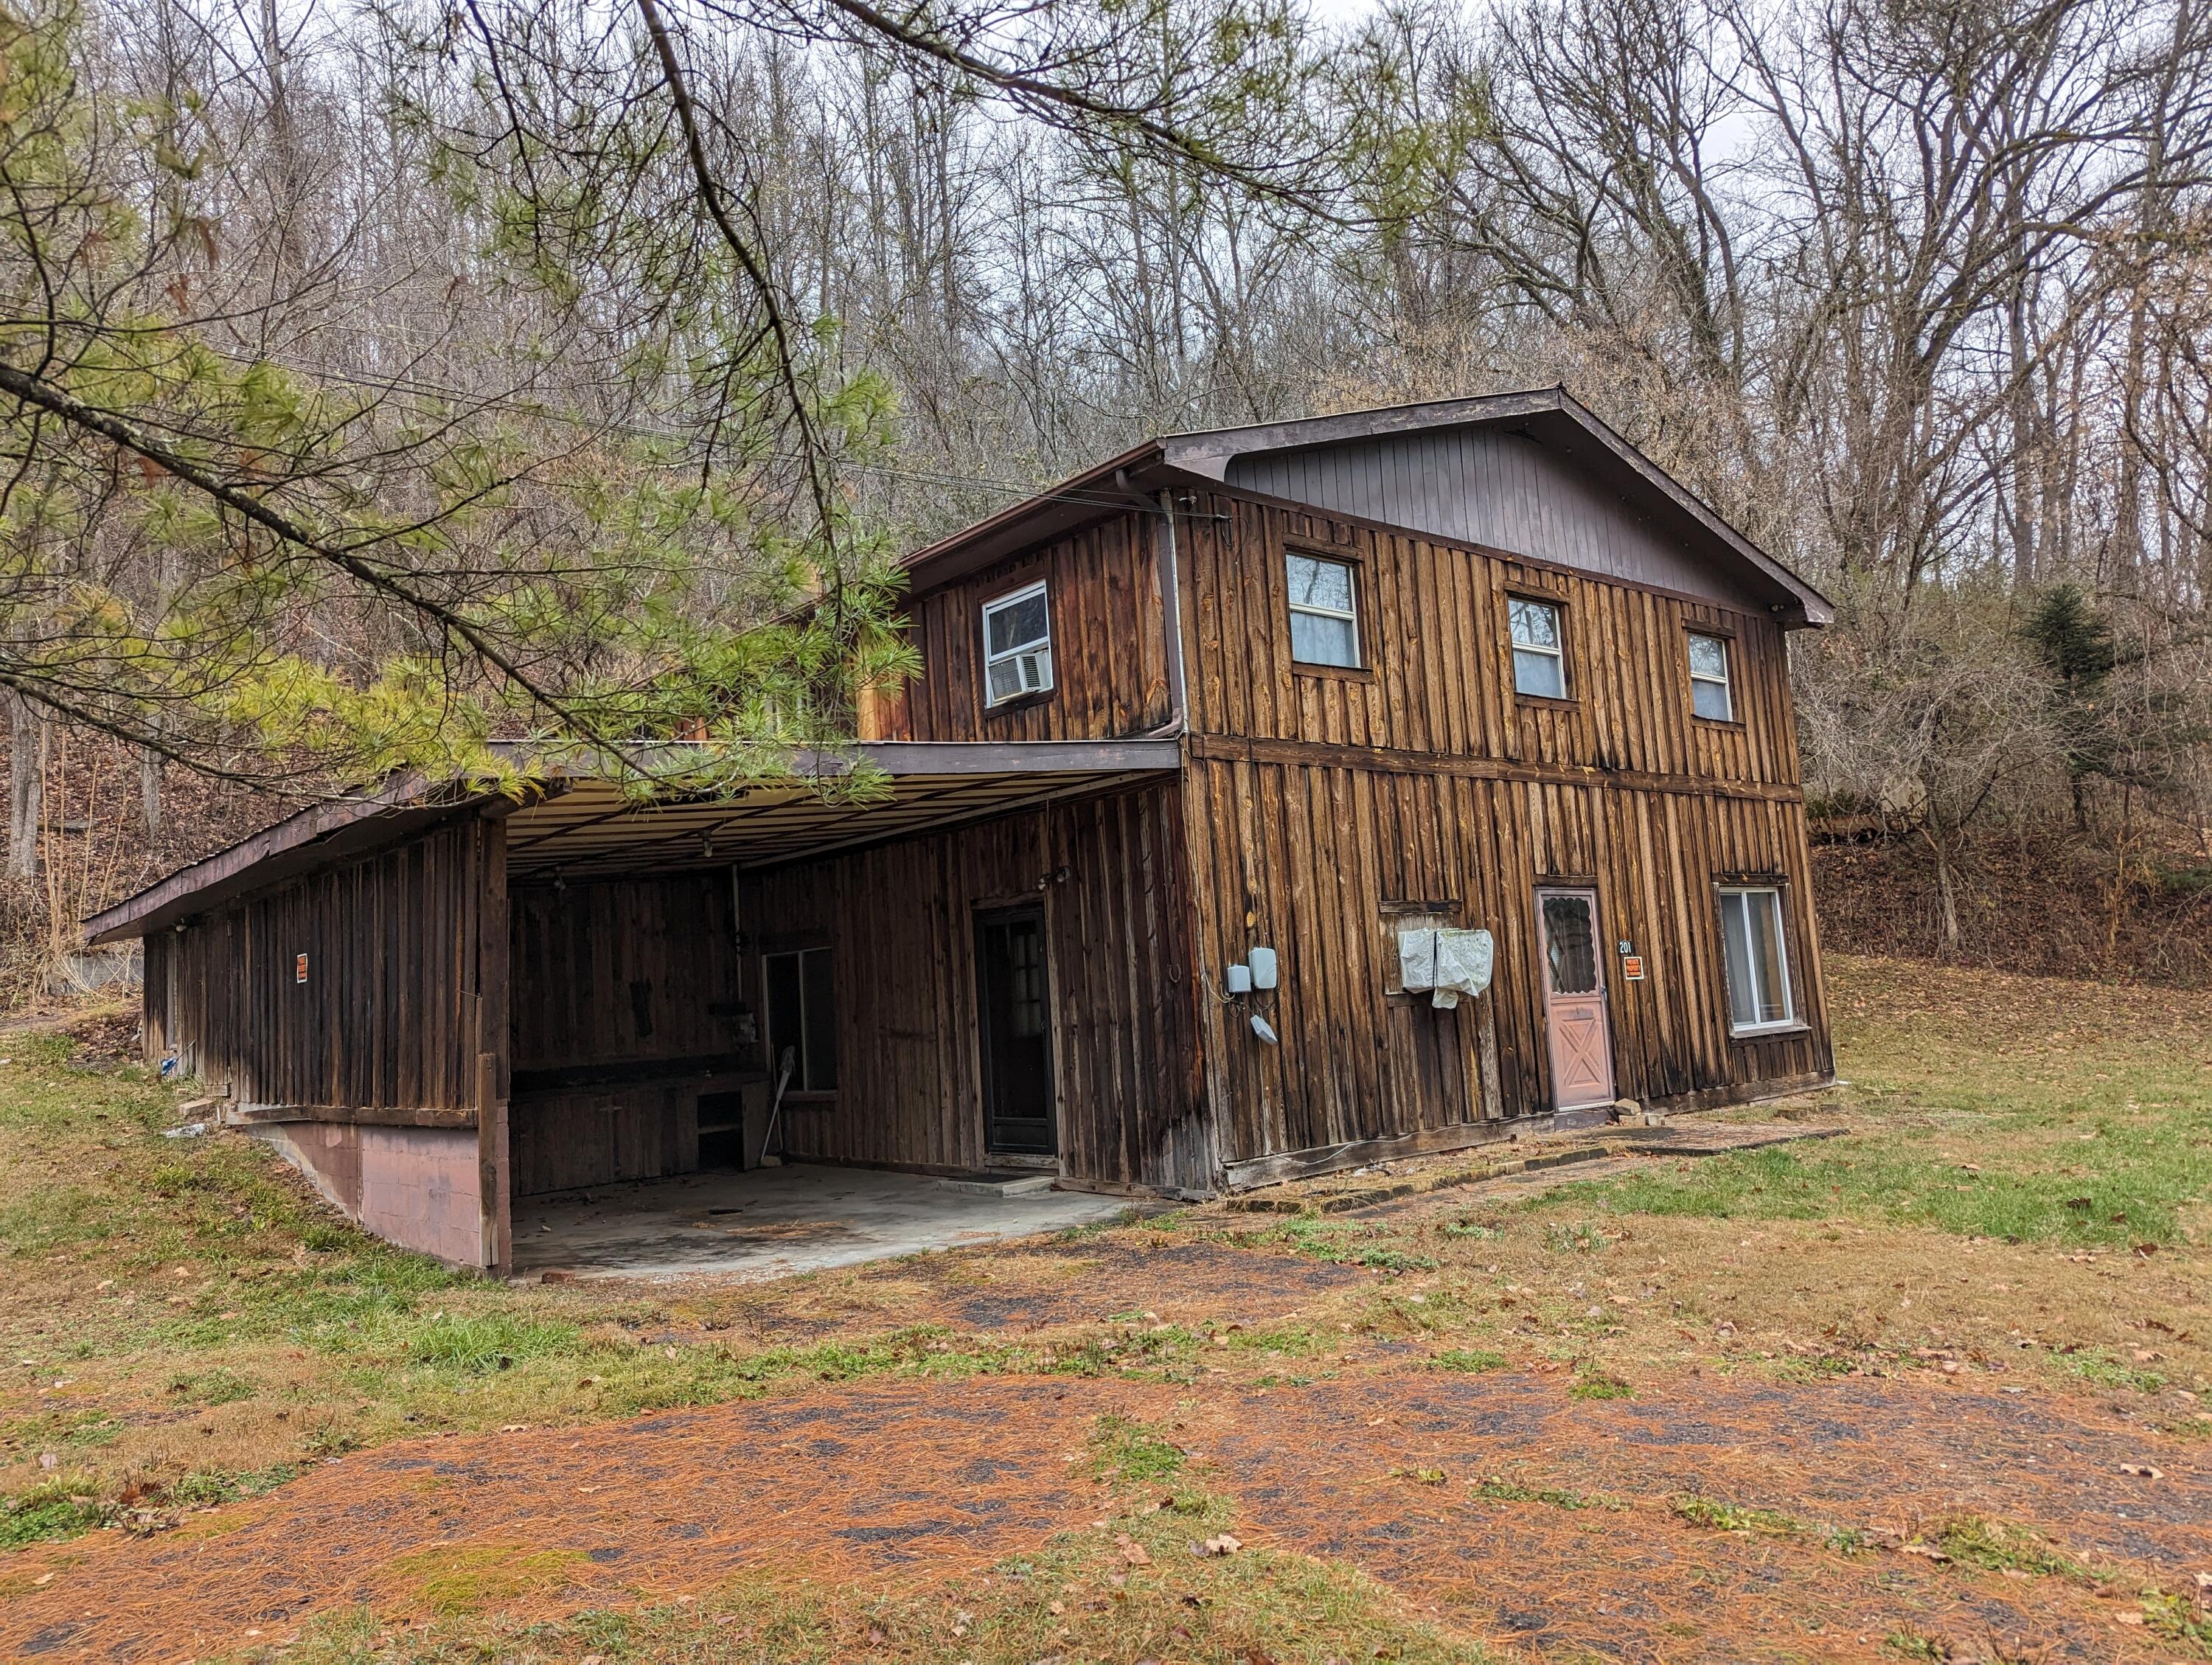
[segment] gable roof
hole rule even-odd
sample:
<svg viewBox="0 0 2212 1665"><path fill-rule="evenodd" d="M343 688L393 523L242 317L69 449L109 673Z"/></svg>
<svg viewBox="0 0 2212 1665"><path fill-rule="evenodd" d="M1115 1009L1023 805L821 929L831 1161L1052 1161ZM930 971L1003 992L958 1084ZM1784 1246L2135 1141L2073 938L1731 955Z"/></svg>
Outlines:
<svg viewBox="0 0 2212 1665"><path fill-rule="evenodd" d="M1570 459L1568 464L1618 497L1632 515L1761 602L1788 627L1823 625L1833 619L1832 605L1816 588L1743 535L1561 388L1556 388L1380 408L1279 422L1160 436L1143 443L915 553L905 563L915 587L933 586L1127 507L1154 508L1144 494L1176 486L1252 489L1249 480L1278 478L1286 471L1266 464L1402 438L1479 429L1522 435ZM1450 528L1411 526L1456 541ZM1294 489L1265 495L1297 496Z"/></svg>

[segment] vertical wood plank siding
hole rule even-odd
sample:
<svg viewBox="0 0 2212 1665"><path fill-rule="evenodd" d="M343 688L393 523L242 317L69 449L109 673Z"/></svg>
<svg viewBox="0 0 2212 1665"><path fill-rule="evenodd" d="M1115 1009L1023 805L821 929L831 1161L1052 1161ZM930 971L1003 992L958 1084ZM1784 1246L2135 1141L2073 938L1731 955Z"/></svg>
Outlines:
<svg viewBox="0 0 2212 1665"><path fill-rule="evenodd" d="M1783 630L1771 617L1552 568L1540 563L1213 495L1182 528L1182 557L1192 596L1188 671L1195 732L1670 778L1674 782L1800 789L1800 773ZM1355 566L1369 666L1357 674L1295 665L1291 657L1283 562L1286 543ZM1515 594L1554 599L1565 611L1570 699L1561 702L1516 697L1506 605ZM1686 636L1693 628L1731 638L1736 723L1714 723L1691 717Z"/></svg>
<svg viewBox="0 0 2212 1665"><path fill-rule="evenodd" d="M798 1157L971 1170L985 1163L973 915L981 908L1031 902L1045 908L1060 1142L1066 1173L1103 1186L1208 1188L1214 1164L1196 1066L1191 913L1179 793L1173 786L1146 786L742 878L741 926L763 947L802 941L830 945L837 1019L839 1084L833 1102L787 1101L783 1115L786 1147ZM758 1009L759 956L745 963L749 1000Z"/></svg>
<svg viewBox="0 0 2212 1665"><path fill-rule="evenodd" d="M1255 1001L1283 1036L1279 1050L1256 1042L1235 1012L1204 1005L1209 1079L1237 1159L1450 1127L1481 1119L1480 1005L1451 1014L1383 991L1382 906L1389 902L1450 901L1461 924L1492 930L1499 955L1492 995L1504 1114L1545 1113L1552 1105L1533 890L1542 881L1575 880L1597 889L1619 1092L1674 1105L1721 1102L1830 1073L1784 635L1767 617L1219 492L1200 499L1183 529L1193 734L1186 795L1201 952L1217 968L1264 942L1282 954L1284 988ZM1790 969L1803 1028L1751 1042L1730 1037L1719 937L1717 884L1737 878L1776 878L1785 892ZM1293 545L1356 567L1366 665L1352 673L1297 666L1291 658L1282 562ZM1515 593L1547 597L1565 610L1570 700L1527 700L1514 694L1506 603ZM1694 628L1729 637L1737 722L1698 720L1691 715L1686 635ZM1629 939L1646 962L1641 982L1620 976L1616 941Z"/></svg>
<svg viewBox="0 0 2212 1665"><path fill-rule="evenodd" d="M731 879L726 869L661 878L517 885L512 894L514 1057L519 1080L511 1116L516 1194L532 1195L619 1180L659 1177L697 1167L696 1097L736 1068L738 973ZM549 1071L641 1066L639 1079L538 1085ZM653 1066L689 1066L674 1075Z"/></svg>
<svg viewBox="0 0 2212 1665"><path fill-rule="evenodd" d="M910 638L923 659L923 674L898 696L878 703L869 738L916 741L987 740L1003 741L1125 737L1158 728L1171 719L1152 518L1131 512L909 599ZM1041 579L1047 580L1054 677L1052 692L991 708L985 704L981 621L982 605Z"/></svg>
<svg viewBox="0 0 2212 1665"><path fill-rule="evenodd" d="M475 817L426 833L405 843L245 899L147 940L146 1042L149 1059L176 1048L182 1066L240 1104L474 1109L478 1105L479 1006L489 980L505 980L505 951L486 953L483 931L498 828ZM307 981L295 981L295 955L308 955Z"/></svg>
<svg viewBox="0 0 2212 1665"><path fill-rule="evenodd" d="M731 884L726 869L655 878L514 885L510 902L516 975L512 1002L514 1069L524 1072L618 1062L653 1062L731 1052L735 1048L733 1015L726 1005L736 998L736 954Z"/></svg>

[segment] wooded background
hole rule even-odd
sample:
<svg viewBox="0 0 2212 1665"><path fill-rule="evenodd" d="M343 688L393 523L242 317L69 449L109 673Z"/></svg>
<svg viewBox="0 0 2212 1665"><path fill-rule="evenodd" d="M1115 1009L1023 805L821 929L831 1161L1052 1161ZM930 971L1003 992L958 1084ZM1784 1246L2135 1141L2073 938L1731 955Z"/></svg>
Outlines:
<svg viewBox="0 0 2212 1665"><path fill-rule="evenodd" d="M823 681L860 642L872 677L899 673L885 559L1150 434L1559 382L1838 604L1838 624L1790 644L1832 945L2181 982L2212 978L2212 11L2197 0L1504 0L1313 14L1279 0L1161 0L1042 10L960 0L888 13L854 1L527 5L135 0L0 21L15 69L0 158L18 206L0 215L0 396L14 398L0 684L13 690L6 987L24 999L68 943L72 918L368 763L435 760L452 710L471 735L669 727L740 709L743 741L849 708ZM234 489L193 524L162 434ZM843 620L820 639L776 634L795 594ZM55 227L96 199L104 228L58 263ZM141 424L119 439L55 401L69 392ZM345 566L366 503L389 569ZM421 743L364 746L380 723ZM256 522L241 492L294 518Z"/></svg>

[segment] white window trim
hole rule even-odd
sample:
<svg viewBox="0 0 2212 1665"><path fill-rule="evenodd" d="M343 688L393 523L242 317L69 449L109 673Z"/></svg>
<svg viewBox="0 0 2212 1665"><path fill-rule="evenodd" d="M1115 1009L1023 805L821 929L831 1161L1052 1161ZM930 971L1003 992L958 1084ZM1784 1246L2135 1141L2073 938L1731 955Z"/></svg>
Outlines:
<svg viewBox="0 0 2212 1665"><path fill-rule="evenodd" d="M1519 689L1516 673L1515 692L1517 698L1571 698L1571 687L1565 668L1565 605L1545 597L1517 595L1508 597L1509 653L1530 653L1558 660L1559 696L1530 694ZM1552 611L1560 640L1556 646L1522 641L1515 633L1512 605L1515 601L1525 605L1546 607Z"/></svg>
<svg viewBox="0 0 2212 1665"><path fill-rule="evenodd" d="M1287 612L1347 623L1352 626L1354 660L1352 665L1340 665L1331 661L1303 660L1293 656L1293 663L1317 665L1324 669L1365 669L1358 615L1360 575L1358 562L1294 548L1285 549L1285 579L1287 582L1289 560L1302 559L1344 568L1350 582L1352 606L1347 610L1286 599Z"/></svg>
<svg viewBox="0 0 2212 1665"><path fill-rule="evenodd" d="M1778 959L1784 1015L1778 1018L1748 1025L1738 1025L1730 1012L1731 1036L1752 1036L1795 1029L1802 1026L1795 1009L1794 989L1791 981L1786 911L1783 904L1784 890L1778 884L1719 885L1718 895L1771 897L1779 949ZM1742 945L1747 965L1755 963L1754 945L1748 935L1748 908L1744 910L1746 938ZM1725 995L1726 955L1722 957ZM1724 912L1721 920L1723 931L1728 928Z"/></svg>
<svg viewBox="0 0 2212 1665"><path fill-rule="evenodd" d="M1733 643L1729 638L1710 631L1692 630L1686 633L1691 638L1700 638L1716 642L1721 647L1724 669L1723 674L1717 678L1698 671L1693 658L1691 661L1690 678L1693 686L1699 683L1717 684L1723 690L1727 714L1717 719L1695 712L1693 701L1692 714L1699 720L1735 721L1733 697Z"/></svg>
<svg viewBox="0 0 2212 1665"><path fill-rule="evenodd" d="M987 708L1051 691L1056 683L1056 667L1053 665L1048 580L1040 580L1020 589L995 597L981 605L981 640L984 649L983 681ZM994 653L990 649L990 623L994 614L1039 595L1046 599L1045 635ZM995 665L1034 651L1042 642L1046 658L1044 678L1037 688L1022 688L1004 696L994 696L990 694L990 672Z"/></svg>

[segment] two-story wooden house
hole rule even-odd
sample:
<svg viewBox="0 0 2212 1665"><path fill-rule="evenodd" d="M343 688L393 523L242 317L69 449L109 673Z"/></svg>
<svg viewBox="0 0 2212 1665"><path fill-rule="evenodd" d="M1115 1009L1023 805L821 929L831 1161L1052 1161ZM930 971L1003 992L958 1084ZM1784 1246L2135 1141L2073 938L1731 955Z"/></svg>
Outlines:
<svg viewBox="0 0 2212 1665"><path fill-rule="evenodd" d="M789 1158L952 1173L1042 1164L1074 1187L1191 1195L1601 1114L1616 1100L1688 1109L1796 1091L1831 1077L1784 635L1828 620L1828 605L1560 392L1375 410L1154 440L914 556L908 605L922 675L864 716L863 750L891 775L889 801L858 808L795 787L645 805L591 778L556 781L521 805L432 793L315 810L174 875L88 924L91 939L146 938L148 1043L227 1094L232 1120L265 1127L374 1229L462 1262L504 1263L514 1199L750 1158L742 1103L785 1076L775 1140ZM1491 933L1495 963L1486 992L1448 1008L1402 981L1402 933L1438 927Z"/></svg>

